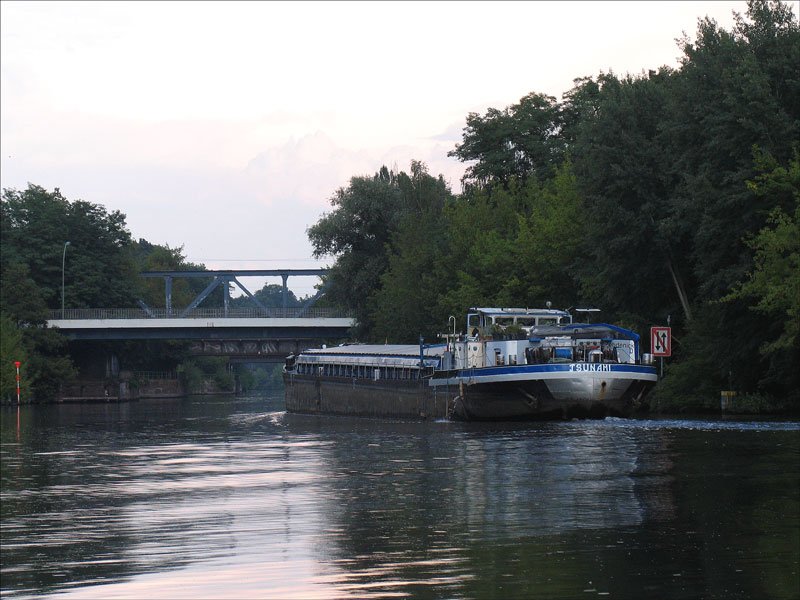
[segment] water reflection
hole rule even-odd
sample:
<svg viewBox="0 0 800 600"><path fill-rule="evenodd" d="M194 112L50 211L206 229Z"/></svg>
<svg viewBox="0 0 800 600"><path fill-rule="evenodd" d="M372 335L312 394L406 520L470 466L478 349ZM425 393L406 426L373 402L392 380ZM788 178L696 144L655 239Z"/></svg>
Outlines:
<svg viewBox="0 0 800 600"><path fill-rule="evenodd" d="M559 593L557 581L569 580L563 591L568 596L576 594L574 574L591 570L572 545L574 539L579 546L603 529L617 532L638 527L647 518L668 519L675 508L670 499L671 461L657 453L641 462L640 442L632 432L585 424L543 424L501 428L472 425L371 424L368 431L351 430L352 423L343 421L338 443L325 455L329 473L341 474L350 469L348 477L332 477L330 483L334 497L326 509L332 533L325 550L339 566L348 570L349 590L361 595L367 587L372 593L389 593L399 588L418 597L433 588L437 597L468 596L486 583L478 574L490 575L490 582L505 577L511 589L523 589L527 598L539 588L543 597ZM652 451L664 445L657 432L645 441ZM636 493L644 482L648 493Z"/></svg>
<svg viewBox="0 0 800 600"><path fill-rule="evenodd" d="M2 412L2 590L9 598L71 592L81 597L275 597L568 598L609 594L621 598L797 597L800 533L798 493L800 430L797 423L706 421L605 421L533 424L415 423L284 414L277 396L247 400L205 399L114 405L23 407L18 428L16 410Z"/></svg>

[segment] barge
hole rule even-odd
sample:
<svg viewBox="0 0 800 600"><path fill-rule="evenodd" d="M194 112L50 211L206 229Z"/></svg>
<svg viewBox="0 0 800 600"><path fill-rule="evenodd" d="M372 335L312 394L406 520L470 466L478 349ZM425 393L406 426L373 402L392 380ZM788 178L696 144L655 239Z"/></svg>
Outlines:
<svg viewBox="0 0 800 600"><path fill-rule="evenodd" d="M639 406L658 379L651 355L641 353L639 336L633 331L605 323L573 324L570 312L552 309L475 308L467 316L467 332L443 334L444 343L428 345L375 345L355 344L309 350L287 358L284 374L287 412L295 412L420 419L449 418L464 420L504 420L628 416Z"/></svg>

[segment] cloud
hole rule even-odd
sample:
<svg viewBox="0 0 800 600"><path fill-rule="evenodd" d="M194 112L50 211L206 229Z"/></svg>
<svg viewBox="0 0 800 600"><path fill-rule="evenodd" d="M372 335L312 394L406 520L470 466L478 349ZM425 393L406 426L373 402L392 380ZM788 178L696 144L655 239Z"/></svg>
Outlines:
<svg viewBox="0 0 800 600"><path fill-rule="evenodd" d="M326 209L329 200L337 189L345 187L353 176L371 176L385 165L391 169L409 171L411 160L419 160L427 164L432 175L444 174L446 180L457 184L463 174L461 165L446 155L451 145L422 140L416 145L399 145L388 148L365 148L354 150L338 144L325 133L319 131L296 139L291 139L284 144L271 147L260 153L250 161L243 173L243 185L262 203L272 206L287 202L299 203L310 208Z"/></svg>
<svg viewBox="0 0 800 600"><path fill-rule="evenodd" d="M461 142L462 140L463 131L466 125L466 120L464 119L452 123L446 127L443 131L429 138L432 140L444 142L449 142L453 144Z"/></svg>
<svg viewBox="0 0 800 600"><path fill-rule="evenodd" d="M338 145L323 132L319 131L266 149L252 159L242 173L244 183L260 202L270 205L288 201L310 206L320 207L325 205L337 188L345 186L353 175L375 171L374 162L365 151L348 149Z"/></svg>

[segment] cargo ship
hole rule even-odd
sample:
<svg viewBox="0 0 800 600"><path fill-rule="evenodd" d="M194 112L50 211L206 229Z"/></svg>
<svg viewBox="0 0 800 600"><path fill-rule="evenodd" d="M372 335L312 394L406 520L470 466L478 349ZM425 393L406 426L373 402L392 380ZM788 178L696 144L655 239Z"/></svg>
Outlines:
<svg viewBox="0 0 800 600"><path fill-rule="evenodd" d="M605 323L573 323L571 312L556 309L476 308L468 311L466 332L442 334L443 343L400 345L351 344L311 349L287 358L284 373L287 412L297 412L413 419L506 420L535 419L600 418L608 415L629 416L640 406L658 378L651 355L641 353L639 336L631 330Z"/></svg>

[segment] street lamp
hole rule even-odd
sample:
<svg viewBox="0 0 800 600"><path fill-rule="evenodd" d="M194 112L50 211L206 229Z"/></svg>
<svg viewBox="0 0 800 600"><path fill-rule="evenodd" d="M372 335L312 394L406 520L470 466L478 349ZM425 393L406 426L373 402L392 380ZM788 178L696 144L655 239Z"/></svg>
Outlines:
<svg viewBox="0 0 800 600"><path fill-rule="evenodd" d="M65 258L66 250L67 246L71 245L70 241L66 241L63 248L62 259L62 284L61 307L61 318L64 319L64 301L65 293L64 295L65 287L65 276L64 278L65 270Z"/></svg>

